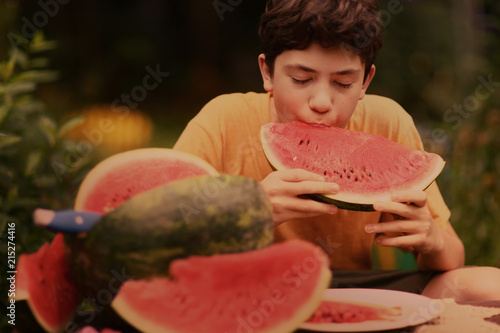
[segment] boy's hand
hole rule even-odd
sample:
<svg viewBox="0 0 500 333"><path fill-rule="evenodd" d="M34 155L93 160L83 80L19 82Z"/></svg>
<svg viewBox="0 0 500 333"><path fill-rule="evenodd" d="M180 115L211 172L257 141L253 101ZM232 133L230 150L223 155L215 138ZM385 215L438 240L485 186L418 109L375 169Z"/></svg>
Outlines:
<svg viewBox="0 0 500 333"><path fill-rule="evenodd" d="M272 172L261 182L270 199L273 210L273 221L276 226L288 220L298 218L310 217L322 214L335 214L337 211L337 207L327 204L304 198L300 198L299 195L316 193L329 194L334 194L338 192L339 188L337 184L324 181L323 177L308 171L300 169L291 169Z"/></svg>
<svg viewBox="0 0 500 333"><path fill-rule="evenodd" d="M375 224L366 224L365 231L369 233L377 233L386 234L386 237L378 237L376 241L378 245L405 248L412 248L417 252L423 254L428 254L440 251L444 248L444 239L441 229L434 222L430 212L427 206L427 197L424 191L411 190L395 193L392 197L392 201L381 201L374 203L374 209L379 212L391 214L396 218L392 221Z"/></svg>

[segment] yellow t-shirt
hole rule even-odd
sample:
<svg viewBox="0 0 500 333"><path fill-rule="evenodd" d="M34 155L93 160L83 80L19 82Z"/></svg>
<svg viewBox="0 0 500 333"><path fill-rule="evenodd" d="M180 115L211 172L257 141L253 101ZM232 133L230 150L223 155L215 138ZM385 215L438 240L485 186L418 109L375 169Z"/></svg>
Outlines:
<svg viewBox="0 0 500 333"><path fill-rule="evenodd" d="M174 149L197 155L212 164L219 172L246 176L261 181L272 171L262 149L259 135L261 126L270 122L269 107L269 93L252 93L223 94L209 102L189 123L175 144ZM325 215L312 218L287 221L275 228L275 241L299 238L315 243L322 247L329 256L333 269L369 269L371 265L371 251L375 235L364 232L364 225L379 222L380 212L360 212L340 210L336 215ZM351 130L378 134L397 142L416 149L422 149L423 145L411 117L394 100L374 95L366 95L364 99L360 100L347 126ZM450 214L435 182L427 189L428 205L436 224L444 229Z"/></svg>

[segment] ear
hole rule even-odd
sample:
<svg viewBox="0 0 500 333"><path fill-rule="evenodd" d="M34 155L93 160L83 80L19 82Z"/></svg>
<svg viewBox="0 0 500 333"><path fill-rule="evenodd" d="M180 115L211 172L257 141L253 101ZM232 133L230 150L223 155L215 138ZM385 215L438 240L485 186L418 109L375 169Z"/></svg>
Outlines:
<svg viewBox="0 0 500 333"><path fill-rule="evenodd" d="M264 89L268 92L272 92L273 90L273 81L269 66L266 64L265 60L265 56L264 54L260 54L258 58L259 66L261 74L263 81L263 85Z"/></svg>
<svg viewBox="0 0 500 333"><path fill-rule="evenodd" d="M360 100L363 99L369 86L375 74L376 69L374 65L372 65L369 72L364 81L362 87L359 98Z"/></svg>

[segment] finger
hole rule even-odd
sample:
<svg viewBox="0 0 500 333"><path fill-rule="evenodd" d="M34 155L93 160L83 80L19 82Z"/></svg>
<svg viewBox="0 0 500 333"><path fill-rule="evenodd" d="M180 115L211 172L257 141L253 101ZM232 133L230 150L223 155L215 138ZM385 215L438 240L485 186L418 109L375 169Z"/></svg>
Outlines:
<svg viewBox="0 0 500 333"><path fill-rule="evenodd" d="M338 210L336 206L326 204L317 202L311 200L297 198L273 203L273 207L275 214L275 219L281 221L298 218L303 218L316 216L326 214L335 214Z"/></svg>
<svg viewBox="0 0 500 333"><path fill-rule="evenodd" d="M338 209L336 206L324 203L323 203L308 199L297 198L292 200L291 199L289 206L288 205L289 210L301 212L311 213L318 214L333 214L337 213Z"/></svg>
<svg viewBox="0 0 500 333"><path fill-rule="evenodd" d="M427 196L425 192L424 191L416 190L409 190L407 191L403 191L394 193L391 197L392 201L402 203L409 203L419 207L422 207L426 205L427 201Z"/></svg>
<svg viewBox="0 0 500 333"><path fill-rule="evenodd" d="M311 181L324 181L324 177L315 173L301 169L288 169L284 170L277 171L275 172L279 173L280 178L284 181L290 182Z"/></svg>
<svg viewBox="0 0 500 333"><path fill-rule="evenodd" d="M408 234L413 234L420 233L425 231L421 223L416 221L403 220L405 221L396 221L365 225L365 231L368 233L399 234L397 235Z"/></svg>
<svg viewBox="0 0 500 333"><path fill-rule="evenodd" d="M403 248L409 251L415 251L414 245L415 245L421 242L421 235L400 235L402 236L390 237L386 237L382 236L375 239L376 244L380 246L393 247Z"/></svg>
<svg viewBox="0 0 500 333"><path fill-rule="evenodd" d="M388 201L378 201L373 204L374 209L377 211L388 213L408 219L417 219L419 215L418 214L418 209L422 208L405 203L394 202Z"/></svg>
<svg viewBox="0 0 500 333"><path fill-rule="evenodd" d="M317 193L322 194L335 194L339 192L339 188L338 184L334 183L325 182L303 181L304 182L289 184L287 186L291 192L292 190L296 195L311 194Z"/></svg>

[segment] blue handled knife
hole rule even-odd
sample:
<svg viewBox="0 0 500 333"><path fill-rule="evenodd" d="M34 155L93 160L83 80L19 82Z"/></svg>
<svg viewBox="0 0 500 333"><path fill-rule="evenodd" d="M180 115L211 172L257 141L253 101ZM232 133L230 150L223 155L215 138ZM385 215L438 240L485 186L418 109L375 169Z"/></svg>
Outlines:
<svg viewBox="0 0 500 333"><path fill-rule="evenodd" d="M69 233L78 233L90 231L94 225L98 222L103 215L98 213L69 210L51 210L38 208L33 211L33 220L35 224L58 232Z"/></svg>

